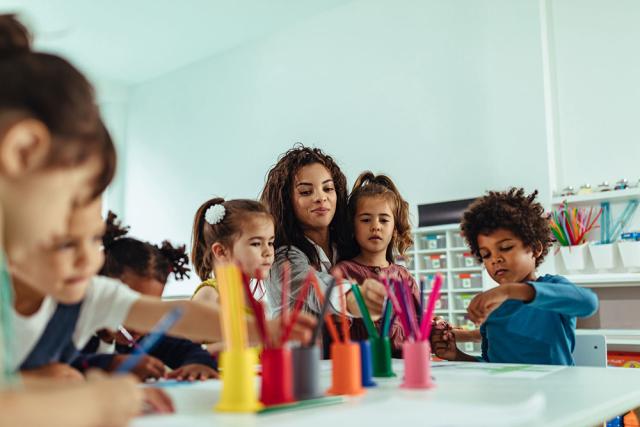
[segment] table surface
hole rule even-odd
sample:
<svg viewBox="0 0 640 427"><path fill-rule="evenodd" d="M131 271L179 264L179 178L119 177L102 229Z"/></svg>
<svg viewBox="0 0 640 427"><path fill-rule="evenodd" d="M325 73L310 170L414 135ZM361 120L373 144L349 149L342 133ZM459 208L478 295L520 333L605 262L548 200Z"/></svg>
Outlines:
<svg viewBox="0 0 640 427"><path fill-rule="evenodd" d="M345 402L336 405L264 414L225 414L212 411L220 395L222 383L217 380L188 384L174 384L163 388L173 397L177 413L169 416L149 415L135 419L131 425L136 427L189 426L231 426L235 427L303 425L307 427L317 427L356 425L367 426L404 427L410 423L416 426L518 426L575 427L594 426L640 405L640 369L532 366L474 363L442 362L432 364L432 372L437 386L429 390L406 390L400 388L403 369L403 360L394 360L395 378L375 379L377 387L369 388L363 396L345 398ZM329 361L322 361L321 381L328 389L331 373Z"/></svg>

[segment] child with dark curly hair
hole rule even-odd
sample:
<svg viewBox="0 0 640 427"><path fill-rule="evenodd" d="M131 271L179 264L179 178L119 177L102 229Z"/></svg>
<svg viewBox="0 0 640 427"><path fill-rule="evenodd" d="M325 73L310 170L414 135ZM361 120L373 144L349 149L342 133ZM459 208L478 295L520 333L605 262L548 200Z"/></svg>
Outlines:
<svg viewBox="0 0 640 427"><path fill-rule="evenodd" d="M179 281L189 276L188 258L184 246L174 247L169 241L163 241L161 245L156 245L128 236L129 228L122 225L113 212L109 212L106 223L106 230L103 239L105 262L99 274L108 277L120 280L134 290L144 295L160 298L170 275ZM181 380L189 380L217 378L217 362L201 345L186 339L168 336L164 336L132 371L136 375L142 380L166 377ZM90 340L83 350L83 355L75 360L73 365L82 370L91 367L112 371L125 360L144 336L132 330L129 337L125 329L119 332L102 330ZM173 370L169 372L167 366Z"/></svg>
<svg viewBox="0 0 640 427"><path fill-rule="evenodd" d="M561 365L575 365L572 354L575 344L576 317L590 317L598 308L598 297L590 290L577 286L564 277L556 275L536 276L536 269L547 254L551 245L551 235L547 218L540 203L535 201L537 191L527 196L523 189L512 188L505 192L491 192L472 203L464 213L461 228L473 254L481 261L489 274L500 286L479 294L473 299L468 308L469 318L480 326L482 341L482 361L498 363L523 363ZM475 361L479 360L456 349L454 334L446 329L435 330L432 339L432 346L437 356L449 360Z"/></svg>
<svg viewBox="0 0 640 427"><path fill-rule="evenodd" d="M409 285L417 308L419 301L419 289L412 276L406 268L394 263L394 254L404 256L406 249L413 244L409 219L409 205L401 196L396 186L387 175L375 175L369 171L365 171L357 178L349 198L348 211L353 233L352 247L347 254L349 260L339 262L333 269L341 271L342 275L356 281L360 286L369 281L374 281L376 285L380 277L396 277ZM404 334L398 320L391 326L390 334L393 356L401 356ZM354 319L350 329L351 338L355 340L366 340L368 335L362 319ZM374 321L379 324L380 319L374 316Z"/></svg>

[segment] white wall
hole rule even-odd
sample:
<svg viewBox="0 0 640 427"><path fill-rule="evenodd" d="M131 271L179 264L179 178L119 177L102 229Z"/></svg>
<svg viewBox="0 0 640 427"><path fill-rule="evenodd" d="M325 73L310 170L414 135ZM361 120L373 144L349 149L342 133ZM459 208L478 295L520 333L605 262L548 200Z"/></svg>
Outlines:
<svg viewBox="0 0 640 427"><path fill-rule="evenodd" d="M487 189L521 185L550 194L545 148L537 2L500 0L471 2L407 1L401 6L380 0L352 2L279 33L135 87L131 92L127 131L127 189L125 197L126 218L138 236L155 241L168 238L178 242L189 242L192 217L198 205L211 195L257 198L268 170L278 156L298 141L318 146L335 156L351 183L364 168L391 174L411 204L477 196Z"/></svg>
<svg viewBox="0 0 640 427"><path fill-rule="evenodd" d="M640 110L640 56L638 52L640 44L640 2L633 0L553 0L551 4L555 53L554 58L558 86L557 95L559 141L561 161L558 166L559 184L579 186L585 182L594 185L606 180L611 183L623 177L635 180L640 179L640 122L638 114Z"/></svg>

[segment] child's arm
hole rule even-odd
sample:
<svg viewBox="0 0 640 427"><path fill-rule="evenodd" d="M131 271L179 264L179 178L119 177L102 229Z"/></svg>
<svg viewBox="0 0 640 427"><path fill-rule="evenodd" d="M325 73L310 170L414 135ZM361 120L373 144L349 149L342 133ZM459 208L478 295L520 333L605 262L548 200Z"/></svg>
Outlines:
<svg viewBox="0 0 640 427"><path fill-rule="evenodd" d="M457 348L456 341L456 337L450 328L447 327L443 328L433 328L430 338L432 351L439 358L452 361L464 361L477 362L478 359L463 352Z"/></svg>
<svg viewBox="0 0 640 427"><path fill-rule="evenodd" d="M499 307L503 302L509 299L523 301L533 307L558 313L569 316L587 317L597 311L598 303L596 295L591 291L584 288L580 288L568 281L562 280L555 282L544 282L540 281L524 283L505 283L495 288L477 295L472 301L468 308L469 318L477 324L483 323L492 311Z"/></svg>
<svg viewBox="0 0 640 427"><path fill-rule="evenodd" d="M5 391L0 393L0 427L8 427L18 425L22 427L37 427L45 425L63 425L69 427L96 427L105 425L105 420L109 420L109 426L126 426L129 420L141 413L144 395L142 390L131 376L120 376L111 378L91 380L87 383L68 386L50 386L17 391Z"/></svg>
<svg viewBox="0 0 640 427"><path fill-rule="evenodd" d="M528 282L527 285L532 287L535 292L535 297L529 303L530 306L543 310L553 311L567 316L586 317L593 315L597 310L599 305L597 296L592 290L577 286L565 278L560 276L553 276L552 282L546 281L542 281Z"/></svg>
<svg viewBox="0 0 640 427"><path fill-rule="evenodd" d="M34 369L22 370L20 373L25 382L36 380L46 379L69 382L80 382L84 381L84 377L80 371L69 365L64 363L51 363Z"/></svg>
<svg viewBox="0 0 640 427"><path fill-rule="evenodd" d="M168 331L169 335L183 337L195 342L216 342L222 340L219 308L215 306L210 306L194 301L163 301L153 297L141 296L132 306L123 323L124 327L143 332L148 332L166 314L176 307L180 306L184 308L184 313L178 322ZM300 312L289 339L307 343L311 337L312 330L316 323L315 317ZM260 342L255 320L251 317L246 317L250 342L255 343ZM278 328L274 323L279 324L279 319L274 319L269 322L272 337Z"/></svg>

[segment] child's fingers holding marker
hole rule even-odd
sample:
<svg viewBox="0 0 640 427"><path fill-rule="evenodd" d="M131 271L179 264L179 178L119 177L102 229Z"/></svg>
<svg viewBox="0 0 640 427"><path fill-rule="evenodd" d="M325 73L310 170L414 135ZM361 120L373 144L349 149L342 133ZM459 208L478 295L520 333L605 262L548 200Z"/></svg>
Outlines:
<svg viewBox="0 0 640 427"><path fill-rule="evenodd" d="M131 375L121 375L113 377L107 377L99 371L94 370L87 373L88 387L88 391L94 393L96 401L101 402L100 408L102 412L101 419L105 420L107 426L124 426L128 424L129 420L142 412L144 399L144 394L143 389L139 387L135 377Z"/></svg>
<svg viewBox="0 0 640 427"><path fill-rule="evenodd" d="M296 320L296 322L293 326L292 333L291 331L290 339L294 341L299 341L304 344L308 344L311 338L314 329L317 324L317 321L315 317L309 314L305 313L300 313Z"/></svg>

